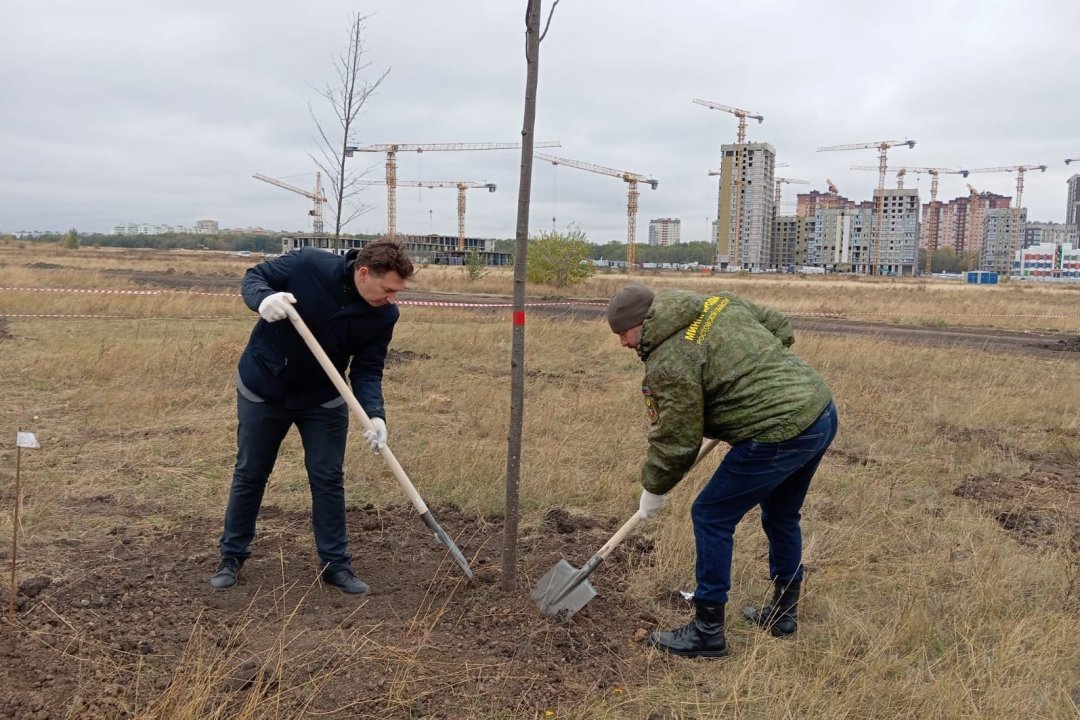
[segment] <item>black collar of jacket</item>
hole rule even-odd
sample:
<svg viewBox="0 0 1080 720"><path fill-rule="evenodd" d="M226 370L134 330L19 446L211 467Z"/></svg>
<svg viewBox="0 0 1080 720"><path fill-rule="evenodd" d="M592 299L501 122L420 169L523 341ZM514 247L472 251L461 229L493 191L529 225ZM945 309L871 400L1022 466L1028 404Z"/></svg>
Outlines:
<svg viewBox="0 0 1080 720"><path fill-rule="evenodd" d="M345 268L343 282L343 292L344 304L348 304L357 300L360 296L356 286L355 279L356 266L359 258L359 249L353 248L348 250L344 258L344 262Z"/></svg>

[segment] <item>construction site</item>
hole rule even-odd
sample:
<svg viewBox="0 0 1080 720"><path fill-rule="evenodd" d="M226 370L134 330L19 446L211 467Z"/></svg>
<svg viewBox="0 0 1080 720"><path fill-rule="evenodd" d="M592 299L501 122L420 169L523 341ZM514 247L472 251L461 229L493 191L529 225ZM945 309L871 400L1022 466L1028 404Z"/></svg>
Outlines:
<svg viewBox="0 0 1080 720"><path fill-rule="evenodd" d="M747 119L765 122L762 114L697 98L694 104L734 115L737 121L736 142L720 146L720 168L707 174L718 177L716 220L712 225L713 271L788 272L802 271L889 276L932 275L931 260L937 250L948 247L969 269L1028 279L1080 280L1080 241L1076 221L1080 175L1069 180L1066 223L1030 223L1022 203L1026 172L1046 172L1046 164L967 168L890 165L889 150L915 148L916 140L889 140L821 147L818 151L877 151L878 165L853 165L851 169L878 172L878 184L870 201L845 198L831 180L825 179L826 189L798 193L795 213L781 213L783 185L812 185L808 180L778 175L777 150L767 142L747 142ZM466 198L468 190L497 191L494 182L456 180L410 180L398 178L398 154L454 151L521 150L517 143L399 143L349 147L349 153L385 154L385 180L358 180L359 185L386 187L386 235L401 237L416 258L430 264L462 265L474 251L486 265L509 265L510 255L494 251L494 238L469 237L466 233ZM396 192L398 187L457 189L457 236L398 232ZM616 262L623 268L641 268L635 256L640 185L657 191L659 180L644 174L536 152L533 161L577 169L621 180L626 184L626 254ZM312 191L260 174L254 177L309 198L313 202L311 232L283 239L283 252L307 245L341 253L367 241L326 234L322 221L326 199L318 172ZM950 199L938 199L940 177L954 175L967 180L973 174L1015 172L1016 191L1013 198L967 185L968 194ZM905 178L926 175L930 180L930 196L925 202L916 188L905 188ZM560 142L537 142L536 148L559 147ZM894 187L886 182L894 174Z"/></svg>

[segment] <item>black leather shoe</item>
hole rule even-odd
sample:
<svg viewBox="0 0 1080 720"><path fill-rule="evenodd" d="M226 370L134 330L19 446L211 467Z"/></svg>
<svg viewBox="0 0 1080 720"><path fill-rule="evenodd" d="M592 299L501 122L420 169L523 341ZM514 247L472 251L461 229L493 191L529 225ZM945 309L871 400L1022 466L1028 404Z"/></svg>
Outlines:
<svg viewBox="0 0 1080 720"><path fill-rule="evenodd" d="M760 608L748 607L742 608L742 613L745 618L755 623L764 629L768 629L774 637L785 637L794 634L797 629L797 608L801 592L801 582L783 583L775 580L773 600Z"/></svg>
<svg viewBox="0 0 1080 720"><path fill-rule="evenodd" d="M244 562L243 559L232 557L224 557L221 560L214 574L209 581L210 586L215 589L227 589L232 587L236 584L238 573Z"/></svg>
<svg viewBox="0 0 1080 720"><path fill-rule="evenodd" d="M335 587L342 592L348 594L363 594L369 590L369 586L357 577L351 569L330 570L328 569L323 571L322 576L323 583Z"/></svg>
<svg viewBox="0 0 1080 720"><path fill-rule="evenodd" d="M708 603L696 600L696 618L686 625L670 632L652 633L649 637L649 643L660 650L685 657L722 657L727 654L726 641L724 634L724 619L725 605Z"/></svg>

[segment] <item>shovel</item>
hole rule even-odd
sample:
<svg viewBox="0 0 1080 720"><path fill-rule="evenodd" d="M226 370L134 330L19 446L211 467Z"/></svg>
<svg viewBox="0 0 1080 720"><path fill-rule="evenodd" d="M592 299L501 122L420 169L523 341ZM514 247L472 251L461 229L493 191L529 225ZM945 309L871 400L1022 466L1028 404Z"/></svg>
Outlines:
<svg viewBox="0 0 1080 720"><path fill-rule="evenodd" d="M597 593L587 578L636 527L645 518L636 512L588 561L579 571L563 558L543 576L531 592L531 597L543 615L567 621L587 604ZM704 441L692 466L694 466L720 442L715 439L709 439Z"/></svg>
<svg viewBox="0 0 1080 720"><path fill-rule="evenodd" d="M388 446L383 446L378 451L395 476L407 496L425 524L433 531L438 542L446 548L470 581L474 580L474 575L468 562L460 550L438 523ZM290 306L287 311L290 320L352 411L366 430L374 429L371 421L355 396L298 313Z"/></svg>

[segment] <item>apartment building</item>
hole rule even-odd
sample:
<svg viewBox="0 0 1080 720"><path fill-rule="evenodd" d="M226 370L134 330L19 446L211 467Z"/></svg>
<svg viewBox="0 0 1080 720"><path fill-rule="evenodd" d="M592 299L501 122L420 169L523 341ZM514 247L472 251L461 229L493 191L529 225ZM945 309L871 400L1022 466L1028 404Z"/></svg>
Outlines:
<svg viewBox="0 0 1080 720"><path fill-rule="evenodd" d="M951 247L958 256L969 255L973 260L973 266L981 253L985 232L985 214L990 210L1006 209L1011 207L1011 197L988 192L976 192L939 204L937 248ZM926 247L929 239L929 224L925 220L920 231L920 246ZM929 208L924 205L924 212Z"/></svg>
<svg viewBox="0 0 1080 720"><path fill-rule="evenodd" d="M1080 225L1080 174L1075 174L1067 180L1067 200L1065 216L1065 224L1075 226Z"/></svg>
<svg viewBox="0 0 1080 720"><path fill-rule="evenodd" d="M1016 265L1014 255L1019 246L1015 239L1023 236L1023 227L1026 221L1026 209L1021 209L1018 215L1012 208L992 208L986 211L982 245L979 257L979 269L997 272L1002 275L1011 273ZM1019 214L1019 229L1015 228Z"/></svg>
<svg viewBox="0 0 1080 720"><path fill-rule="evenodd" d="M677 218L659 218L650 220L648 234L648 244L656 246L665 246L676 245L681 242L681 221Z"/></svg>
<svg viewBox="0 0 1080 720"><path fill-rule="evenodd" d="M773 197L775 162L775 149L766 143L723 144L718 197L717 228L717 264L748 269L764 269L769 266L770 244L773 228Z"/></svg>
<svg viewBox="0 0 1080 720"><path fill-rule="evenodd" d="M1078 228L1074 225L1049 222L1031 222L1025 224L1023 231L1023 247L1026 248L1046 243L1066 245L1072 247L1078 247Z"/></svg>
<svg viewBox="0 0 1080 720"><path fill-rule="evenodd" d="M773 269L781 271L789 271L806 264L807 236L808 218L795 215L780 215L775 218L773 233L773 238L770 249L769 269Z"/></svg>

